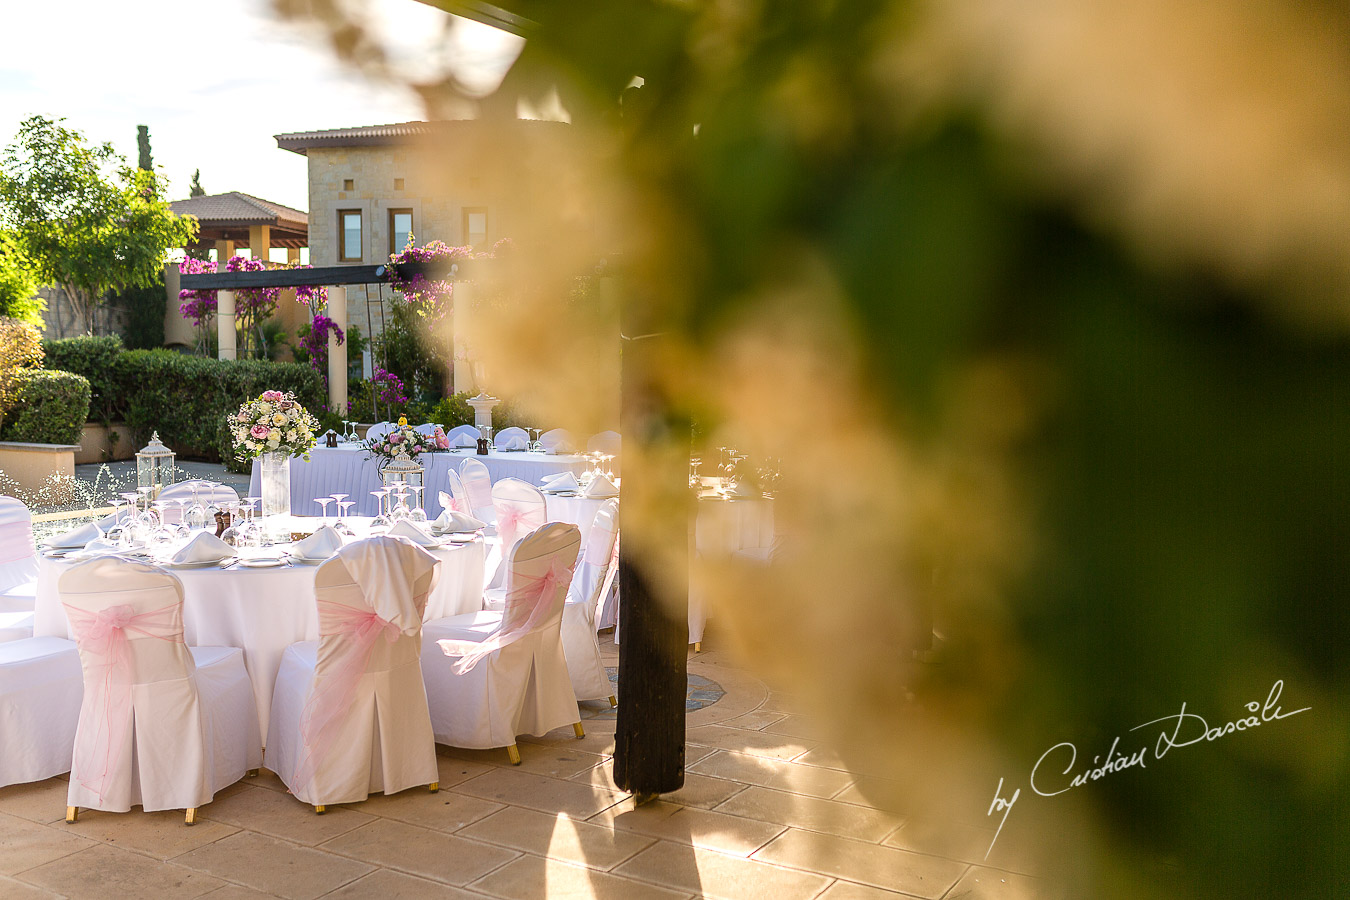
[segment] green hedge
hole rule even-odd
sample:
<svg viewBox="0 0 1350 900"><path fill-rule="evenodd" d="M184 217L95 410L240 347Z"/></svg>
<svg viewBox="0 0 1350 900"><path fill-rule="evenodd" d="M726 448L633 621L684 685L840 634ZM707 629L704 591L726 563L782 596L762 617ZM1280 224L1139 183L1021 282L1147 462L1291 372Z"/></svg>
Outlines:
<svg viewBox="0 0 1350 900"><path fill-rule="evenodd" d="M56 444L78 444L89 412L91 390L89 381L80 375L69 372L44 369L23 370L18 376L19 386L18 401L6 415L0 440Z"/></svg>
<svg viewBox="0 0 1350 900"><path fill-rule="evenodd" d="M89 421L105 424L121 419L123 404L119 385L115 382L114 367L117 357L125 351L121 336L84 336L58 340L44 340L43 344L45 368L72 372L88 379L91 389Z"/></svg>

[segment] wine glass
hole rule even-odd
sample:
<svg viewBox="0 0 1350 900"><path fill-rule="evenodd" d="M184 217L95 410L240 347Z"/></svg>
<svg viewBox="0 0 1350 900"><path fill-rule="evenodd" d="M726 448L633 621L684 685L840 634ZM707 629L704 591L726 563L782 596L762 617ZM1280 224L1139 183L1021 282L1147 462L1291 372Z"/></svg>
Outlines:
<svg viewBox="0 0 1350 900"><path fill-rule="evenodd" d="M690 487L696 489L701 488L702 482L699 473L699 468L702 461L700 457L692 457L690 461L690 472L689 483Z"/></svg>
<svg viewBox="0 0 1350 900"><path fill-rule="evenodd" d="M377 515L371 523L371 529L386 529L393 523L385 511L386 507L386 500L392 489L386 487L369 492L376 498L377 504Z"/></svg>
<svg viewBox="0 0 1350 900"><path fill-rule="evenodd" d="M399 484L394 489L394 495L397 499L397 504L391 504L390 519L397 521L408 517L409 511L407 505L408 490L404 484Z"/></svg>
<svg viewBox="0 0 1350 900"><path fill-rule="evenodd" d="M191 499L188 507L183 515L183 519L189 529L203 529L207 527L210 521L210 514L200 500L198 484L193 483L191 490Z"/></svg>
<svg viewBox="0 0 1350 900"><path fill-rule="evenodd" d="M414 504L410 510L409 515L410 520L416 523L427 523L428 517L422 505L421 496L425 486L423 485L408 485L409 490L413 492L414 496Z"/></svg>
<svg viewBox="0 0 1350 900"><path fill-rule="evenodd" d="M339 512L339 518L337 524L333 527L341 534L346 537L355 537L355 533L351 528L344 520L349 517L349 510L355 503L349 500L339 500L337 504Z"/></svg>
<svg viewBox="0 0 1350 900"><path fill-rule="evenodd" d="M528 447L529 451L541 452L543 449L540 439L543 429L535 428L526 428L527 432L534 435Z"/></svg>
<svg viewBox="0 0 1350 900"><path fill-rule="evenodd" d="M333 497L317 497L313 499L321 506L321 527L327 524L327 510L328 504L334 502Z"/></svg>

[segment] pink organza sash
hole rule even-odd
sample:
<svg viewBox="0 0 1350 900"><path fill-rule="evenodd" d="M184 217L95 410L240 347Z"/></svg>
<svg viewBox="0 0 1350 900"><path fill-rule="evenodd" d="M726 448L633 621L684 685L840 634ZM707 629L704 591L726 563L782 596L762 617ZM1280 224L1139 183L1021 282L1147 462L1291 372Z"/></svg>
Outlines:
<svg viewBox="0 0 1350 900"><path fill-rule="evenodd" d="M183 641L180 601L167 606L137 614L132 606L124 604L110 607L95 612L64 604L70 628L84 663L86 692L81 713L81 725L93 728L92 733L83 726L75 748L72 777L78 777L83 785L103 798L108 779L118 770L132 718L132 691L134 680L129 633L179 644Z"/></svg>
<svg viewBox="0 0 1350 900"><path fill-rule="evenodd" d="M34 548L30 523L22 521L0 524L0 566L34 557Z"/></svg>
<svg viewBox="0 0 1350 900"><path fill-rule="evenodd" d="M446 639L437 642L447 656L460 658L452 669L458 674L464 674L473 669L479 661L497 650L509 645L542 626L556 610L559 599L570 583L575 561L569 563L555 555L547 571L539 576L528 576L515 569L511 573L511 589L507 597L501 623L497 630L480 642Z"/></svg>
<svg viewBox="0 0 1350 900"><path fill-rule="evenodd" d="M531 531L543 524L544 515L532 504L523 504L510 501L496 501L496 508L498 533L501 539L502 555L505 559L523 531Z"/></svg>
<svg viewBox="0 0 1350 900"><path fill-rule="evenodd" d="M366 671L376 642L382 637L389 643L395 643L402 633L397 625L382 618L371 609L354 607L339 602L317 599L321 636L345 638L323 674L318 672L302 715L300 727L303 751L295 773L295 783L298 788L307 785L329 752L355 696L360 679Z"/></svg>

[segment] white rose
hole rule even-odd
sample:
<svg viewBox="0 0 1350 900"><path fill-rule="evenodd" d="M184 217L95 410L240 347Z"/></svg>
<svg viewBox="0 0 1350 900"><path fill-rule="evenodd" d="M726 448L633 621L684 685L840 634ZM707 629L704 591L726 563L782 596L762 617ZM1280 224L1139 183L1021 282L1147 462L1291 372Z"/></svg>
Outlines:
<svg viewBox="0 0 1350 900"><path fill-rule="evenodd" d="M277 443L280 439L280 431L274 428L269 431L267 438L270 443Z"/></svg>
<svg viewBox="0 0 1350 900"><path fill-rule="evenodd" d="M289 442L293 442L297 440L297 436L295 431L291 430L286 433L286 440Z"/></svg>
<svg viewBox="0 0 1350 900"><path fill-rule="evenodd" d="M252 440L244 442L248 450L255 451L258 449L258 444Z"/></svg>

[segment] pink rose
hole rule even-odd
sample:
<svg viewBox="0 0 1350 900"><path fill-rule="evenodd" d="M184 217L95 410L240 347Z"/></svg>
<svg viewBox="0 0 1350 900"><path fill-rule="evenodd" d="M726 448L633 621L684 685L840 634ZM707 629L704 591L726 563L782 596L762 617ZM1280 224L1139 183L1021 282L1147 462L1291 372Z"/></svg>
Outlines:
<svg viewBox="0 0 1350 900"><path fill-rule="evenodd" d="M270 402L282 401L284 395L280 391L266 391L261 395L261 399Z"/></svg>
<svg viewBox="0 0 1350 900"><path fill-rule="evenodd" d="M284 410L290 409L295 407L296 405L295 401L285 400L280 401L280 408Z"/></svg>
<svg viewBox="0 0 1350 900"><path fill-rule="evenodd" d="M389 440L391 444L397 444L402 443L404 439L402 435L398 433L394 433L389 436Z"/></svg>
<svg viewBox="0 0 1350 900"><path fill-rule="evenodd" d="M269 430L266 426L258 424L253 426L250 432L252 437L257 440L264 440L268 438Z"/></svg>

